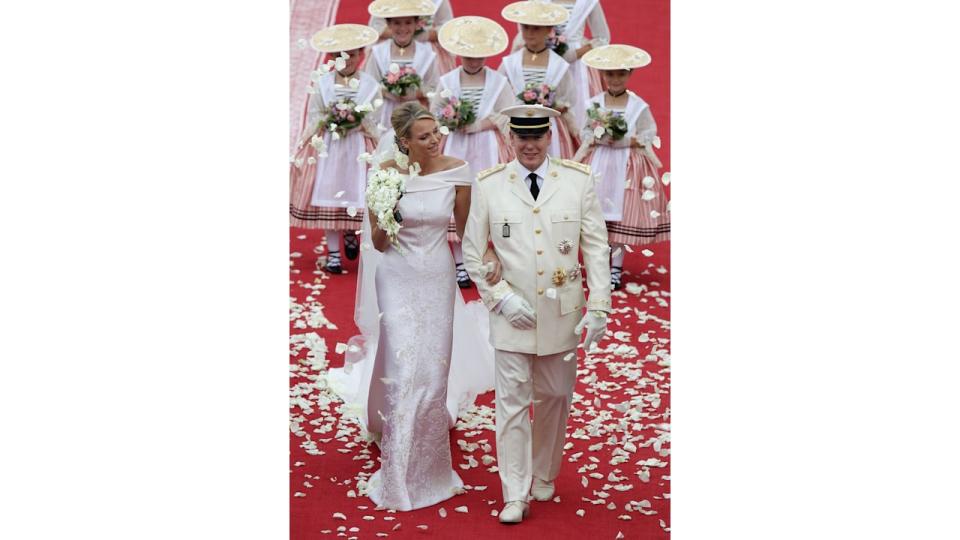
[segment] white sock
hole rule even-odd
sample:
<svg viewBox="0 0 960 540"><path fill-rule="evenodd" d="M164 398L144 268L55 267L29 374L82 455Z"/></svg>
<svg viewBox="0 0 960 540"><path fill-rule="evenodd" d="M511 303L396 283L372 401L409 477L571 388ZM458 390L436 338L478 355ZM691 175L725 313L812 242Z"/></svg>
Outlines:
<svg viewBox="0 0 960 540"><path fill-rule="evenodd" d="M612 244L613 253L617 253L612 256L611 266L620 267L622 268L625 255L626 251L623 244Z"/></svg>
<svg viewBox="0 0 960 540"><path fill-rule="evenodd" d="M461 243L455 242L451 242L451 246L455 263L458 265L463 263L463 258L462 247Z"/></svg>
<svg viewBox="0 0 960 540"><path fill-rule="evenodd" d="M340 231L326 231L327 248L328 252L336 251L340 251Z"/></svg>

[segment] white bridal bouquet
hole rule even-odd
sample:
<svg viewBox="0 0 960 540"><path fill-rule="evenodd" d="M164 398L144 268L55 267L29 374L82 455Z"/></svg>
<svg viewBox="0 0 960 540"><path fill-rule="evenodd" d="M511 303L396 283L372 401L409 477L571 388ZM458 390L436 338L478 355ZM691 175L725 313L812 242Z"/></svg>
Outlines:
<svg viewBox="0 0 960 540"><path fill-rule="evenodd" d="M401 228L402 217L399 212L395 210L397 203L404 193L406 184L405 176L400 173L395 167L380 169L377 163L371 163L371 167L366 192L366 202L369 209L373 211L377 218L378 227L386 233L394 247L400 250L397 240L397 236ZM415 171L411 170L410 174L414 175ZM368 156L361 156L362 159Z"/></svg>

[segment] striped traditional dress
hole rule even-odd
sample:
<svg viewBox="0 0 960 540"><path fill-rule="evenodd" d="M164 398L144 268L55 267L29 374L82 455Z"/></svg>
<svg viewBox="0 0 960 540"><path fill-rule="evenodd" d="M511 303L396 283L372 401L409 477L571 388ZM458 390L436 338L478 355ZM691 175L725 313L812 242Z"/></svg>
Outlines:
<svg viewBox="0 0 960 540"><path fill-rule="evenodd" d="M529 84L534 83L539 85L544 83L547 70L546 68L532 67L524 67L523 72L525 84Z"/></svg>
<svg viewBox="0 0 960 540"><path fill-rule="evenodd" d="M478 111L481 103L484 91L484 86L465 86L461 88L461 100L470 103L474 111Z"/></svg>
<svg viewBox="0 0 960 540"><path fill-rule="evenodd" d="M670 239L670 215L667 209L667 195L658 171L661 164L653 152L652 141L656 134L656 124L645 103L635 124L621 142L625 143L632 137L636 136L640 143L647 145L645 149L612 146L607 148L618 154L622 152L625 156L625 170L612 166L613 162L608 159L606 168L595 162L597 145L593 147L582 156L578 153L577 160L592 165L593 173L598 176L596 191L607 220L608 240L611 244L646 245ZM601 95L590 101L599 101L602 109L621 115L628 113L623 108L605 107ZM617 197L614 193L622 193L622 206L610 206ZM590 128L586 127L583 134L584 139L590 136ZM630 100L643 102L631 93ZM613 215L621 218L612 220Z"/></svg>

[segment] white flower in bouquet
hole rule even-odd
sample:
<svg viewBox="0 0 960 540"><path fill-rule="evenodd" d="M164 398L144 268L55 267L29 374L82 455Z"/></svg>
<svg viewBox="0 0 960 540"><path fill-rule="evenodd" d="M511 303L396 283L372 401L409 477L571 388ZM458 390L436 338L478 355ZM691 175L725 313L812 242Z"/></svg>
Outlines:
<svg viewBox="0 0 960 540"><path fill-rule="evenodd" d="M367 103L359 105L358 105L354 108L355 112L364 113L371 112L375 109L374 108L371 104Z"/></svg>
<svg viewBox="0 0 960 540"><path fill-rule="evenodd" d="M396 168L391 168L371 170L366 191L366 199L368 208L376 215L378 227L386 233L395 247L399 247L397 243L397 236L401 228L401 224L396 221L394 210L405 189L405 179Z"/></svg>
<svg viewBox="0 0 960 540"><path fill-rule="evenodd" d="M597 139L601 139L605 134L606 129L602 126L598 126L594 128L593 133L595 138Z"/></svg>
<svg viewBox="0 0 960 540"><path fill-rule="evenodd" d="M434 99L437 95L438 94L434 91L428 91L426 95L428 99Z"/></svg>

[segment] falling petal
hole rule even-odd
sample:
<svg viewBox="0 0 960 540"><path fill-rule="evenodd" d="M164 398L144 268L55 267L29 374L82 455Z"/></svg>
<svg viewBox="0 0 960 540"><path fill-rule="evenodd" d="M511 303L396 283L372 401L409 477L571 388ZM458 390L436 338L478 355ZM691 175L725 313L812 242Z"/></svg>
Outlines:
<svg viewBox="0 0 960 540"><path fill-rule="evenodd" d="M451 90L447 89L445 89L440 92L440 96L445 99L449 98L453 95L452 94Z"/></svg>
<svg viewBox="0 0 960 540"><path fill-rule="evenodd" d="M467 506L460 506L455 508L455 511L461 513L468 513L468 509Z"/></svg>
<svg viewBox="0 0 960 540"><path fill-rule="evenodd" d="M299 49L304 49L307 47L308 43L306 39L302 38L301 38L297 40L297 45Z"/></svg>
<svg viewBox="0 0 960 540"><path fill-rule="evenodd" d="M344 58L342 57L338 57L335 61L335 68L339 71L343 71L346 67L346 62Z"/></svg>
<svg viewBox="0 0 960 540"><path fill-rule="evenodd" d="M640 252L645 256L650 257L654 255L654 252L648 249L644 249Z"/></svg>
<svg viewBox="0 0 960 540"><path fill-rule="evenodd" d="M399 73L400 69L398 64L396 63L391 63L389 67L389 71L391 74L395 74Z"/></svg>
<svg viewBox="0 0 960 540"><path fill-rule="evenodd" d="M441 134L445 135L449 135L450 131L448 127L446 126L440 126L439 131Z"/></svg>
<svg viewBox="0 0 960 540"><path fill-rule="evenodd" d="M582 517L585 515L585 511L583 509L579 509L576 511L576 515L580 516L578 517Z"/></svg>
<svg viewBox="0 0 960 540"><path fill-rule="evenodd" d="M555 288L547 288L545 292L546 297L552 299L556 299L557 296L557 292Z"/></svg>
<svg viewBox="0 0 960 540"><path fill-rule="evenodd" d="M347 213L350 217L354 217L357 215L358 211L356 207L351 206L347 208Z"/></svg>
<svg viewBox="0 0 960 540"><path fill-rule="evenodd" d="M657 211L656 210L652 210L650 213L650 216L654 219L658 218L661 214Z"/></svg>
<svg viewBox="0 0 960 540"><path fill-rule="evenodd" d="M657 196L655 192L651 190L645 190L643 193L642 198L644 201L648 201L653 200Z"/></svg>
<svg viewBox="0 0 960 540"><path fill-rule="evenodd" d="M334 197L335 199L339 199L344 195L345 191L341 190L336 193Z"/></svg>
<svg viewBox="0 0 960 540"><path fill-rule="evenodd" d="M647 176L643 178L642 183L644 187L648 188L652 188L655 184L655 180L652 176Z"/></svg>
<svg viewBox="0 0 960 540"><path fill-rule="evenodd" d="M661 180L664 185L669 185L670 183L670 172L666 172L662 175Z"/></svg>
<svg viewBox="0 0 960 540"><path fill-rule="evenodd" d="M446 518L447 516L447 512L445 508L440 508L438 512L441 518Z"/></svg>
<svg viewBox="0 0 960 540"><path fill-rule="evenodd" d="M351 78L348 84L350 88L355 90L359 88L360 82L357 78Z"/></svg>

